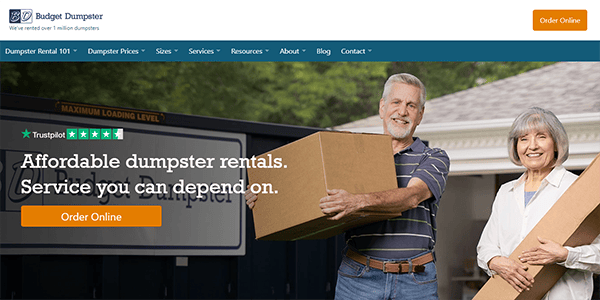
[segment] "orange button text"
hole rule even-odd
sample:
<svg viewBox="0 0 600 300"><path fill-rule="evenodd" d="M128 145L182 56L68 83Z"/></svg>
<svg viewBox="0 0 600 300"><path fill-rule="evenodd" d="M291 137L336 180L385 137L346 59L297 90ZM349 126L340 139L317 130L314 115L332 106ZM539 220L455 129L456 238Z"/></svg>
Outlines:
<svg viewBox="0 0 600 300"><path fill-rule="evenodd" d="M587 31L587 10L533 10L533 31Z"/></svg>
<svg viewBox="0 0 600 300"><path fill-rule="evenodd" d="M26 205L21 207L21 226L24 227L160 227L162 224L162 206L157 206L86 206L64 205L48 205L44 206L34 205Z"/></svg>

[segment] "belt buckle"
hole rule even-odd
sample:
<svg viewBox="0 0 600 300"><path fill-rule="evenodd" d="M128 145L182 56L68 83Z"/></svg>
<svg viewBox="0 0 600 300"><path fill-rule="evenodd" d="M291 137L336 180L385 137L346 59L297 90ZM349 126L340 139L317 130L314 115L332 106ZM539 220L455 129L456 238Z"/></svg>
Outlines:
<svg viewBox="0 0 600 300"><path fill-rule="evenodd" d="M399 274L403 273L402 270L403 269L402 267L403 265L407 265L411 264L407 261L389 261L383 263L383 270L381 270L385 273L395 273ZM396 265L398 269L397 270L397 271L388 270L387 265Z"/></svg>

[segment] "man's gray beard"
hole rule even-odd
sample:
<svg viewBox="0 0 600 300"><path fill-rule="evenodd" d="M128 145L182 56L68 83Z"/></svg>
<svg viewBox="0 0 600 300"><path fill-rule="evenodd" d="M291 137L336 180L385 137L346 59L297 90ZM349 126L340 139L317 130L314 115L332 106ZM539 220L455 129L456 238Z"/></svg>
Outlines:
<svg viewBox="0 0 600 300"><path fill-rule="evenodd" d="M396 125L393 120L390 120L387 124L387 128L390 135L396 139L403 139L407 137L410 133L410 128L412 128L412 121L409 121L407 125L409 127L404 130L403 130Z"/></svg>

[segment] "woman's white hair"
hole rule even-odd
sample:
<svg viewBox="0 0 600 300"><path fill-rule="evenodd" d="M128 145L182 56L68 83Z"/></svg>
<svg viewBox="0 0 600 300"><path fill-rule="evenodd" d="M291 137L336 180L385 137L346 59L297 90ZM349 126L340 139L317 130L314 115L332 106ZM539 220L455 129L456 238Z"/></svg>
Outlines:
<svg viewBox="0 0 600 300"><path fill-rule="evenodd" d="M508 138L508 148L510 160L516 165L520 166L522 165L517 152L517 143L519 138L532 130L547 130L551 136L556 147L555 156L555 162L554 166L562 165L567 159L569 155L569 145L568 136L562 124L552 112L538 107L531 107L517 117L513 123Z"/></svg>

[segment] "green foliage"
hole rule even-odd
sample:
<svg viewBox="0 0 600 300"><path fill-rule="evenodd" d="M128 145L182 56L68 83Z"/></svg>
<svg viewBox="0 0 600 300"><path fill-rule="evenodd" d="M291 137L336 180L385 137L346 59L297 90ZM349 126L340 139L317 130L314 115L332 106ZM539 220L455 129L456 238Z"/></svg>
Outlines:
<svg viewBox="0 0 600 300"><path fill-rule="evenodd" d="M252 70L243 67L243 63L181 63L175 62L161 63L97 63L3 63L2 68L2 92L79 102L181 113L245 119L245 107L261 94L257 88Z"/></svg>
<svg viewBox="0 0 600 300"><path fill-rule="evenodd" d="M27 63L2 63L1 68L1 88L3 92L77 102L237 119L322 127L328 127L364 118L376 114L384 83L389 75L401 72L411 73L420 78L427 87L428 99L434 98L514 75L549 64L542 62L196 62L60 63L31 62Z"/></svg>
<svg viewBox="0 0 600 300"><path fill-rule="evenodd" d="M288 63L282 62L253 64L257 75L261 79L266 93L261 101L257 102L256 109L259 113L259 119L270 122L324 127L336 125L355 119L367 117L376 113L376 102L379 98L374 96L381 92L382 83L387 76L386 71L386 63L347 62L333 63L313 62L309 63L297 62Z"/></svg>

